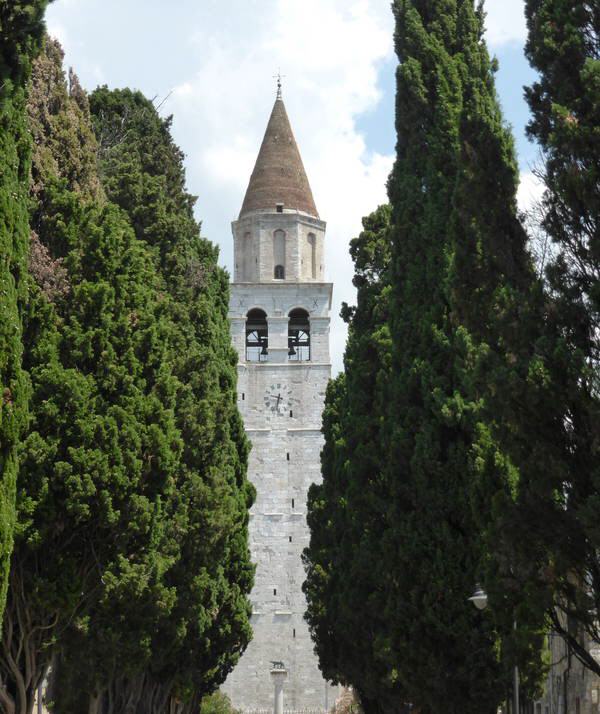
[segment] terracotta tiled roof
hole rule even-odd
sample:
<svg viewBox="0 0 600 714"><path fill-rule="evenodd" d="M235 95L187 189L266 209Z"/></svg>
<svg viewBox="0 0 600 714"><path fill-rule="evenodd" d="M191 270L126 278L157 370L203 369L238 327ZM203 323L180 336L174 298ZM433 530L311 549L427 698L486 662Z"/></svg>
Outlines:
<svg viewBox="0 0 600 714"><path fill-rule="evenodd" d="M282 99L278 97L275 102L253 172L251 176L239 217L250 211L265 209L275 210L278 204L283 204L284 208L298 210L318 218L318 214L301 158Z"/></svg>

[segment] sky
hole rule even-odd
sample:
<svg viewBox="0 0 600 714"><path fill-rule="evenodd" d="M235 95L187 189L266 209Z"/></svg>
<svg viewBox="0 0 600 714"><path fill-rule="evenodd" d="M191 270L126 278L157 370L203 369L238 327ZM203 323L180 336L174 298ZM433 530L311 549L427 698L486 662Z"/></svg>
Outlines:
<svg viewBox="0 0 600 714"><path fill-rule="evenodd" d="M72 66L85 88L91 91L100 84L138 89L161 105L162 115L173 115L173 137L184 152L188 190L199 197L195 211L204 235L220 246L221 263L232 273L231 221L237 217L274 100L278 70L283 76L283 96L321 218L327 221L326 252L326 279L334 283L331 335L333 372L341 370L347 328L338 316L342 301L354 303L353 270L348 251L349 241L361 231L361 218L386 201L386 181L392 166L395 141L394 125L395 57L393 50L393 20L389 0L139 0L56 0L47 11L48 32L60 40L65 51L65 67ZM499 59L498 90L506 120L514 130L522 179L519 202L525 206L540 193L532 174L538 151L524 136L529 112L523 98L523 87L535 78L522 53L526 34L522 0L487 0L487 38L491 53Z"/></svg>

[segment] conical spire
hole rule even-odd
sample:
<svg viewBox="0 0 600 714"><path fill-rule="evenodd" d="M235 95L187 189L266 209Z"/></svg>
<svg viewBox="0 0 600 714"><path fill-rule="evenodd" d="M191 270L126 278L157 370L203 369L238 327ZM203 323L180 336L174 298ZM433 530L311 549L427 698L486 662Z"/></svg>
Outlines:
<svg viewBox="0 0 600 714"><path fill-rule="evenodd" d="M256 210L275 210L278 204L283 204L284 209L294 209L318 218L317 211L309 184L282 98L278 93L251 178L245 196L240 215Z"/></svg>

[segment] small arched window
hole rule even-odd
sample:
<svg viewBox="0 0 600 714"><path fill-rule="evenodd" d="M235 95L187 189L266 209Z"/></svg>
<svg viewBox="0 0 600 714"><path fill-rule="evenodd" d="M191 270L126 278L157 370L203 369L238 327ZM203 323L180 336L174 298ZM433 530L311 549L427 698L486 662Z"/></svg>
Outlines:
<svg viewBox="0 0 600 714"><path fill-rule="evenodd" d="M300 308L292 310L289 314L288 335L288 356L290 361L310 361L310 326L309 315L307 311Z"/></svg>
<svg viewBox="0 0 600 714"><path fill-rule="evenodd" d="M285 279L285 269L283 265L276 265L274 269L274 279L282 280Z"/></svg>
<svg viewBox="0 0 600 714"><path fill-rule="evenodd" d="M251 362L255 362L266 361L268 354L268 326L266 313L262 310L257 308L249 311L247 315L246 326L246 361Z"/></svg>
<svg viewBox="0 0 600 714"><path fill-rule="evenodd" d="M280 229L274 231L273 240L273 257L274 275L275 279L284 279L286 262L286 235L284 231ZM280 267L283 272L283 276L279 276L277 272Z"/></svg>

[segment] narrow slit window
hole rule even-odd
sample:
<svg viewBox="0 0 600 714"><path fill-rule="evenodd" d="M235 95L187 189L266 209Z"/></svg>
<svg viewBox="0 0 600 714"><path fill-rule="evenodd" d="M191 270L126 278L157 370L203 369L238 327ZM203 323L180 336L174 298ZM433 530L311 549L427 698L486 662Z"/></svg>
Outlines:
<svg viewBox="0 0 600 714"><path fill-rule="evenodd" d="M309 277L315 280L317 276L316 271L316 236L311 233L308 236L308 247L310 258L310 264Z"/></svg>
<svg viewBox="0 0 600 714"><path fill-rule="evenodd" d="M289 536L289 543L292 543L292 536Z"/></svg>
<svg viewBox="0 0 600 714"><path fill-rule="evenodd" d="M290 417L293 417L293 410L290 410Z"/></svg>
<svg viewBox="0 0 600 714"><path fill-rule="evenodd" d="M293 509L295 505L295 501L292 497L292 507Z"/></svg>
<svg viewBox="0 0 600 714"><path fill-rule="evenodd" d="M290 461L290 456L289 451L286 456L287 457L287 461Z"/></svg>
<svg viewBox="0 0 600 714"><path fill-rule="evenodd" d="M242 280L247 281L251 281L254 276L254 271L252 265L252 259L255 255L254 241L251 233L247 232L244 236L242 247L241 263L242 271Z"/></svg>
<svg viewBox="0 0 600 714"><path fill-rule="evenodd" d="M277 590L275 587L273 590L273 595L276 596L277 594Z"/></svg>
<svg viewBox="0 0 600 714"><path fill-rule="evenodd" d="M285 279L286 269L286 235L284 231L278 228L273 235L273 253L274 279L281 280Z"/></svg>
<svg viewBox="0 0 600 714"><path fill-rule="evenodd" d="M293 638L297 637L296 636L296 630L297 629L293 628Z"/></svg>

